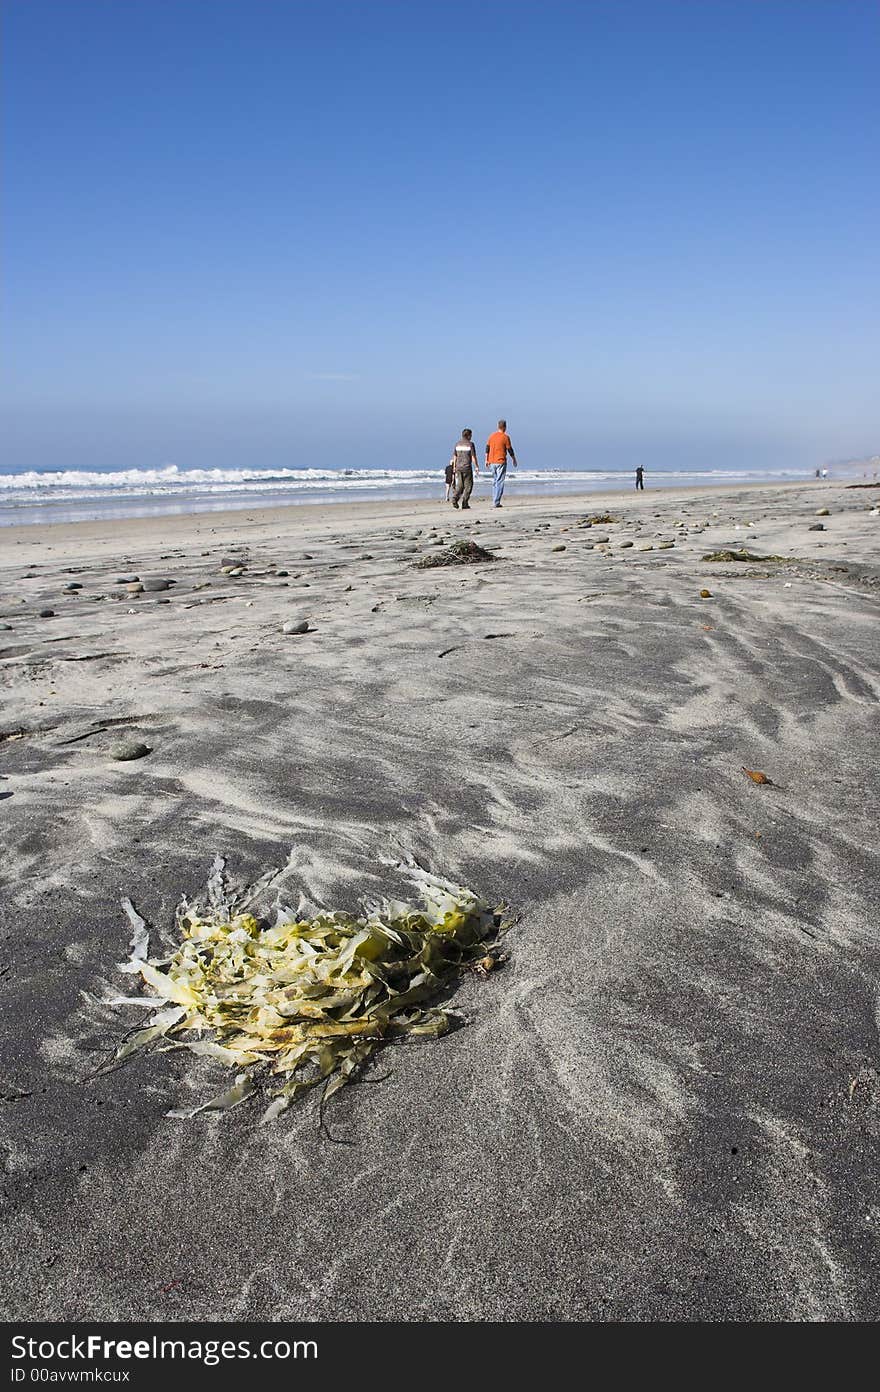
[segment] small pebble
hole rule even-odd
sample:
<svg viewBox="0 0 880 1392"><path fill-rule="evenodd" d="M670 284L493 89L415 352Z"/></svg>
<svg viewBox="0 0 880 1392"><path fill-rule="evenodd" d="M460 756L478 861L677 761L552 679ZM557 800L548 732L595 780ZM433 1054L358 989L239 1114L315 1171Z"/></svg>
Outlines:
<svg viewBox="0 0 880 1392"><path fill-rule="evenodd" d="M299 635L309 632L309 624L307 620L292 620L284 623L282 627L282 633L289 635Z"/></svg>
<svg viewBox="0 0 880 1392"><path fill-rule="evenodd" d="M70 582L63 588L67 592L73 592L81 590L83 588L82 584L75 582Z"/></svg>
<svg viewBox="0 0 880 1392"><path fill-rule="evenodd" d="M115 761L126 761L139 759L149 754L152 749L141 742L131 741L118 744L111 748L110 755Z"/></svg>
<svg viewBox="0 0 880 1392"><path fill-rule="evenodd" d="M711 592L707 589L701 589L700 594L700 598L708 598L712 597Z"/></svg>
<svg viewBox="0 0 880 1392"><path fill-rule="evenodd" d="M46 608L39 611L39 617L44 618L55 617L55 611L50 608Z"/></svg>
<svg viewBox="0 0 880 1392"><path fill-rule="evenodd" d="M563 544L559 545L556 545L551 548L551 552L561 552L566 550L566 546Z"/></svg>
<svg viewBox="0 0 880 1392"><path fill-rule="evenodd" d="M148 592L154 592L163 591L171 587L169 580L161 577L149 577L142 582L142 589Z"/></svg>

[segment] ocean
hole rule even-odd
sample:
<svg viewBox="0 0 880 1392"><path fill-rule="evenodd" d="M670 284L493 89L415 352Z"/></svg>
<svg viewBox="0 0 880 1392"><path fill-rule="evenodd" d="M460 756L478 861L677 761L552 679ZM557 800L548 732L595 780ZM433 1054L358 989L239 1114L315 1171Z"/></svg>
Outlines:
<svg viewBox="0 0 880 1392"><path fill-rule="evenodd" d="M0 526L223 511L292 504L319 504L380 498L442 500L445 490L443 469L183 469L171 465L155 469L127 469L106 472L66 470L0 473ZM544 495L634 488L633 470L534 468L507 469L508 495ZM792 482L812 477L814 470L707 470L645 470L646 488L752 482ZM488 494L490 480L482 469L476 482L475 495Z"/></svg>

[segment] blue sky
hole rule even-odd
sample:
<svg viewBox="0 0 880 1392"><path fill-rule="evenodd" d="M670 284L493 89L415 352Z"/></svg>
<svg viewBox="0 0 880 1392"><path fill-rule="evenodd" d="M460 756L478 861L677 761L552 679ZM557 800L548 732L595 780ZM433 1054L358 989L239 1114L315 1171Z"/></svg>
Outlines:
<svg viewBox="0 0 880 1392"><path fill-rule="evenodd" d="M880 7L868 0L487 0L408 3L335 0L5 0L5 468L268 467L437 464L465 423L481 438L504 413L522 461L543 466L797 467L880 449L877 150Z"/></svg>

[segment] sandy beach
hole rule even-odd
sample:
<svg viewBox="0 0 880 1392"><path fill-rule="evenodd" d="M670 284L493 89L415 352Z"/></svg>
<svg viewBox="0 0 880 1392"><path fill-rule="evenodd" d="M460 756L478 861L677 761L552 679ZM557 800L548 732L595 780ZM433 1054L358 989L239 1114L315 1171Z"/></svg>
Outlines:
<svg viewBox="0 0 880 1392"><path fill-rule="evenodd" d="M630 1320L871 1320L880 1308L878 798L880 489L822 483L507 500L499 513L481 496L467 517L442 503L376 503L5 529L0 533L0 812L2 856L0 1131L5 1319ZM139 1015L100 1000L133 984L118 972L132 933L119 901L128 895L158 937L170 933L180 896L198 900L218 853L238 885L262 885L263 900L354 909L361 897L406 892L387 860L407 855L509 910L503 970L460 978L449 1003L463 1024L447 1036L384 1049L366 1078L331 1099L329 1140L310 1096L267 1127L254 1106L179 1121L165 1113L208 1097L228 1078L221 1064L180 1051L144 1053L113 1073L91 1076ZM417 562L464 538L490 550L491 563L420 568ZM146 757L116 759L126 741L147 745ZM705 560L739 550L754 559Z"/></svg>

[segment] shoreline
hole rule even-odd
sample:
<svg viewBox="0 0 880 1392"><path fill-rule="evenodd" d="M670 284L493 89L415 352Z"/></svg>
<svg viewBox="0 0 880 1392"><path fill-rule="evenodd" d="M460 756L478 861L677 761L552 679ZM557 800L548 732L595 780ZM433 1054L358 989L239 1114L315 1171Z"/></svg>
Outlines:
<svg viewBox="0 0 880 1392"><path fill-rule="evenodd" d="M315 503L294 502L261 507L71 521L10 524L0 528L0 553L6 541L17 546L27 543L38 545L60 542L68 533L83 540L91 533L96 541L120 538L120 534L130 535L132 544L158 531L176 535L197 531L226 532L247 527L276 527L296 519L302 526L291 530L309 531L343 523L358 525L387 520L403 524L448 517L451 523L460 515L442 499L396 499L385 496L380 499ZM566 515L628 500L642 510L651 502L673 504L704 496L735 496L772 491L791 492L847 487L829 480L813 480L805 482L754 482L671 486L660 489L603 489L553 495L528 494L519 496L508 488L502 510L504 517L551 511ZM471 512L481 520L496 520L489 495L471 497Z"/></svg>

